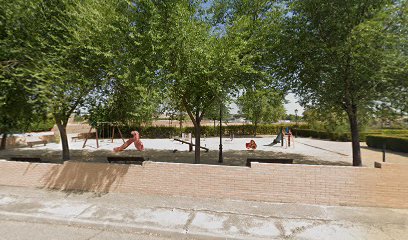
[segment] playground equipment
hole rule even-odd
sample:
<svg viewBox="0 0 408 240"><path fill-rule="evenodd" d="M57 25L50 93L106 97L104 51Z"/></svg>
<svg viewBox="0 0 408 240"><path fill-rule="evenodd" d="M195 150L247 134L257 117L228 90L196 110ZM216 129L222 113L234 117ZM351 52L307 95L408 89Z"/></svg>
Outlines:
<svg viewBox="0 0 408 240"><path fill-rule="evenodd" d="M230 137L225 140L230 141L232 142L234 140L234 136L235 137L233 132L231 131L227 133L230 135L228 136Z"/></svg>
<svg viewBox="0 0 408 240"><path fill-rule="evenodd" d="M144 146L140 139L139 133L137 131L133 131L130 133L134 136L133 137L127 140L122 146L114 148L113 151L116 152L122 151L127 148L130 144L134 143L136 148L138 151L142 151L144 150Z"/></svg>
<svg viewBox="0 0 408 240"><path fill-rule="evenodd" d="M125 143L125 141L123 137L119 127L122 124L120 124L116 122L97 122L95 126L95 127L91 125L88 134L87 134L83 145L82 148L85 148L87 141L91 135L92 130L95 129L95 133L96 145L98 149L99 147L99 139L98 134L102 137L101 141L105 141L105 137L107 134L108 139L111 139L112 144L115 134L115 130L116 128L119 134L119 135L124 143Z"/></svg>
<svg viewBox="0 0 408 240"><path fill-rule="evenodd" d="M192 134L190 133L182 133L181 141L182 140L188 142L192 141Z"/></svg>
<svg viewBox="0 0 408 240"><path fill-rule="evenodd" d="M282 135L283 137L281 130L275 139L274 139L272 143L265 145L266 146L274 146L276 144L281 142L282 140Z"/></svg>
<svg viewBox="0 0 408 240"><path fill-rule="evenodd" d="M197 146L190 141L190 142L185 141L180 139L175 138L172 140L180 142L184 144L188 144L189 146L189 152L191 152L193 148L193 147ZM201 146L200 147L200 148L205 150L207 153L209 150L209 149L205 147ZM174 150L173 153L177 151L178 150Z"/></svg>
<svg viewBox="0 0 408 240"><path fill-rule="evenodd" d="M250 142L248 143L246 143L246 148L249 150L255 150L257 147L257 145L255 141L254 140L250 140Z"/></svg>
<svg viewBox="0 0 408 240"><path fill-rule="evenodd" d="M294 146L294 137L289 127L286 127L286 130L282 129L282 137L281 146L287 148L291 146L291 141L293 144L293 148Z"/></svg>
<svg viewBox="0 0 408 240"><path fill-rule="evenodd" d="M272 143L263 146L273 146L277 144L277 143L281 143L281 146L286 148L291 146L291 143L293 143L293 148L294 146L294 136L288 126L286 129L284 129L282 128L279 132L277 136L273 141ZM287 138L287 139L285 138L286 136Z"/></svg>

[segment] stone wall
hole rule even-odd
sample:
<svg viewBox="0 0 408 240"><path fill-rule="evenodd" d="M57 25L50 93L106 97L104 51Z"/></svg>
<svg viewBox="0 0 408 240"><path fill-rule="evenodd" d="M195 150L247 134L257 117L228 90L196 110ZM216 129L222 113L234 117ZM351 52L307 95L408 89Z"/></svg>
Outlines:
<svg viewBox="0 0 408 240"><path fill-rule="evenodd" d="M244 167L173 163L145 162L142 166L118 164L74 162L70 161L60 164L34 163L0 161L0 185L36 187L66 190L73 190L103 192L140 193L164 195L173 195L212 198L222 198L276 202L334 205L367 206L408 208L408 165L385 163L377 163L375 168L338 166L302 165L252 163L252 168Z"/></svg>

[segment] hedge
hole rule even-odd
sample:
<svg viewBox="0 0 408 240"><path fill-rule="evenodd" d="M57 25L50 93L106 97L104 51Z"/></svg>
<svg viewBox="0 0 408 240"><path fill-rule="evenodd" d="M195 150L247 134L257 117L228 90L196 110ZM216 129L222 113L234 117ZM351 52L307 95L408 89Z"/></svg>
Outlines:
<svg viewBox="0 0 408 240"><path fill-rule="evenodd" d="M123 126L119 128L125 138L131 137L130 131L136 130L139 131L142 138L169 138L180 135L180 128L178 127L154 126L141 127L139 126ZM231 125L229 126L223 126L223 135L227 136L232 133L235 135L254 135L254 125ZM280 129L288 127L292 128L295 125L287 124L279 124L275 125L269 124L261 124L257 126L257 135L274 135L278 133ZM214 136L219 136L219 127L207 126L201 126L201 135L209 137ZM186 133L192 133L194 137L195 132L194 127L182 127L181 132ZM109 134L105 129L104 133L105 137L109 137L110 132ZM98 131L101 133L101 130Z"/></svg>
<svg viewBox="0 0 408 240"><path fill-rule="evenodd" d="M54 124L55 123L53 119L49 119L44 121L31 123L25 131L28 132L36 132L49 131L53 128Z"/></svg>
<svg viewBox="0 0 408 240"><path fill-rule="evenodd" d="M309 129L293 129L293 133L297 136L304 137L309 137L323 139L329 139L333 141L341 141L346 142L351 141L351 134L350 132L338 133L334 133ZM365 142L368 135L377 135L386 134L390 135L391 134L393 135L408 134L408 130L381 129L377 129L375 130L371 130L363 132L360 132L360 140L361 142Z"/></svg>
<svg viewBox="0 0 408 240"><path fill-rule="evenodd" d="M293 129L293 134L294 132L295 136L305 137L309 137L323 139L328 139L334 141L351 141L351 134L349 133L332 133L324 131L321 131L309 129ZM365 140L360 140L363 141Z"/></svg>
<svg viewBox="0 0 408 240"><path fill-rule="evenodd" d="M271 124L260 124L257 128L257 135L273 135L278 134L279 130L282 128L290 127L295 136L316 138L323 139L328 139L334 141L351 141L351 133L347 132L341 133L333 133L324 131L320 131L308 129L293 128L295 125L287 124L279 124L275 125ZM180 127L156 126L149 126L145 127L135 126L122 126L120 129L125 138L131 137L130 131L136 130L140 132L142 138L171 138L175 136L179 136L180 132L186 133L192 133L194 137L195 132L194 127L183 127L180 131ZM231 125L229 126L223 126L223 135L228 137L230 133L243 136L254 136L254 125ZM372 130L364 132L360 132L360 141L366 141L366 136L371 135L380 135L384 133L391 134L404 134L408 135L408 130L386 130L380 129L378 130ZM201 135L209 137L214 136L219 136L219 127L207 126L201 126ZM105 137L109 137L108 134L112 134L105 131Z"/></svg>
<svg viewBox="0 0 408 240"><path fill-rule="evenodd" d="M369 147L378 148L383 148L383 144L385 144L386 148L387 149L395 151L404 152L408 152L408 135L370 135L366 137L366 142Z"/></svg>

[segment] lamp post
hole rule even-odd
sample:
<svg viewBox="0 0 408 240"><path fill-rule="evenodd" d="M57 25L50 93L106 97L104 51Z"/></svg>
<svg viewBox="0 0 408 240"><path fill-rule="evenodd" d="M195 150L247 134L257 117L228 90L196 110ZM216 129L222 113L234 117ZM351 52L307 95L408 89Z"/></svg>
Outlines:
<svg viewBox="0 0 408 240"><path fill-rule="evenodd" d="M298 114L297 116L298 112L298 109L295 109L295 115L296 127L298 127ZM296 138L297 136L297 129L296 131Z"/></svg>
<svg viewBox="0 0 408 240"><path fill-rule="evenodd" d="M219 158L218 162L221 163L223 163L223 156L222 149L223 151L222 140L222 106L223 108L222 103L222 102L221 100L220 107L220 114L219 125L220 123L219 132L220 136L219 153Z"/></svg>
<svg viewBox="0 0 408 240"><path fill-rule="evenodd" d="M298 115L298 111L296 108L295 111L295 115L296 127L298 124L298 116L297 113Z"/></svg>

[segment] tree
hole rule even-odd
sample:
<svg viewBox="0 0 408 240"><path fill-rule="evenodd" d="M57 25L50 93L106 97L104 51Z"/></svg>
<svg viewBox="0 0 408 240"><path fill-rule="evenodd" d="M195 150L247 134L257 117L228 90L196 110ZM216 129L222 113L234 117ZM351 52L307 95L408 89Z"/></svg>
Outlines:
<svg viewBox="0 0 408 240"><path fill-rule="evenodd" d="M121 31L119 35L121 37L114 40L120 44L115 49L119 52L114 54L114 60L113 77L108 80L106 85L103 85L95 90L91 95L87 107L90 111L90 121L92 125L99 121L115 121L138 125L151 122L163 105L166 100L166 85L163 79L164 51L168 48L163 43L163 35L167 34L161 18L160 13L164 15L168 14L167 10L172 4L167 4L163 2L136 0L120 9L119 15L121 16L116 24Z"/></svg>
<svg viewBox="0 0 408 240"><path fill-rule="evenodd" d="M344 2L314 0L296 1L288 1L288 12L284 17L282 29L279 61L271 63L276 72L276 76L284 83L289 83L292 88L301 98L303 105L318 106L327 109L334 109L343 111L347 114L352 137L353 166L362 166L359 139L359 111L369 109L376 100L382 101L395 82L389 75L385 74L386 69L398 69L404 72L396 61L390 61L391 56L402 56L401 47L402 41L406 41L402 31L395 31L401 28L398 11L402 11L402 4L395 4L391 1L379 0L372 0L362 1L352 0Z"/></svg>
<svg viewBox="0 0 408 240"><path fill-rule="evenodd" d="M284 112L283 103L284 100L280 92L284 88L277 84L273 67L270 63L278 61L277 51L276 47L280 30L280 20L284 13L278 1L257 0L251 1L242 0L232 1L221 1L214 1L212 8L214 25L225 31L234 46L239 52L238 56L242 67L239 76L236 80L237 84L241 91L245 91L245 94L238 99L238 104L241 108L242 113L254 123L255 133L256 136L256 128L259 122L272 122L283 116Z"/></svg>
<svg viewBox="0 0 408 240"><path fill-rule="evenodd" d="M277 121L285 116L284 101L283 94L275 90L271 89L250 89L237 99L237 104L239 107L242 114L254 124L254 136L256 136L257 128L258 123L262 122L267 123L271 123Z"/></svg>
<svg viewBox="0 0 408 240"><path fill-rule="evenodd" d="M394 123L402 116L395 110L397 109L393 109L389 104L382 103L375 106L374 115L374 120L380 123L381 128L382 128L392 123Z"/></svg>
<svg viewBox="0 0 408 240"><path fill-rule="evenodd" d="M237 50L231 47L230 39L225 36L214 34L209 24L203 20L199 13L201 9L200 2L191 1L188 3L184 1L172 1L171 4L157 5L158 10L162 17L161 30L163 38L163 49L164 63L159 72L163 77L166 87L167 92L176 105L181 106L183 111L187 113L193 123L195 131L195 163L200 163L200 148L201 122L203 118L208 111L210 106L230 92L232 88L234 78L237 74L240 64Z"/></svg>
<svg viewBox="0 0 408 240"><path fill-rule="evenodd" d="M39 2L35 1L26 2L28 1L1 1L0 6L0 133L3 133L0 149L6 148L6 140L9 133L24 131L29 128L30 124L33 120L39 120L46 117L46 107L43 105L46 99L42 91L45 84L42 80L37 78L31 73L36 67L32 57L42 53L36 46L36 40L32 33L36 31L38 27L33 19L37 13L32 8Z"/></svg>
<svg viewBox="0 0 408 240"><path fill-rule="evenodd" d="M382 82L386 85L387 91L379 103L384 106L384 102L386 103L403 117L408 115L408 80L407 82L408 74L408 38L406 37L408 34L408 1L404 0L394 1L394 5L390 7L386 20L387 40L387 47L393 50L388 53L382 61L389 64L384 64L381 70L384 76L384 81Z"/></svg>
<svg viewBox="0 0 408 240"><path fill-rule="evenodd" d="M220 119L220 107L222 108L221 111L222 115L221 117L224 121L230 118L231 117L229 105L230 101L226 99L219 101L215 101L209 108L206 115L206 118L209 119L213 120L214 124L214 129L216 126L216 121Z"/></svg>
<svg viewBox="0 0 408 240"><path fill-rule="evenodd" d="M119 14L126 10L128 5L121 1L109 1L109 5L104 1L69 1L65 0L51 1L35 0L37 1L17 1L6 5L6 12L11 9L15 9L19 17L14 18L14 13L6 17L5 22L17 29L7 36L9 40L11 49L17 49L19 54L14 61L20 63L20 69L13 69L13 74L27 80L23 85L29 89L32 84L47 100L47 108L53 115L60 132L63 151L63 160L70 159L66 128L68 119L73 112L84 103L89 92L108 79L113 76L114 57L118 51L123 50L117 40L124 35L122 27L128 24L118 24L126 18ZM8 54L16 52L11 50ZM22 29L22 33L17 32Z"/></svg>
<svg viewBox="0 0 408 240"><path fill-rule="evenodd" d="M157 112L160 103L161 97L158 91L153 88L148 87L137 81L125 78L126 79L114 79L112 85L108 84L109 90L107 88L103 91L95 91L88 99L87 108L89 112L89 122L93 125L97 124L97 122L116 122L125 123L129 125L137 125L139 126L144 123L150 123Z"/></svg>
<svg viewBox="0 0 408 240"><path fill-rule="evenodd" d="M118 1L112 1L108 4L95 1L91 2L75 1L58 1L53 3L43 2L40 16L44 29L38 33L38 38L45 42L43 51L47 54L42 58L43 66L47 70L47 77L53 87L49 89L48 95L51 100L50 106L60 133L63 150L63 160L69 160L69 149L66 131L66 125L71 114L84 103L89 92L115 75L115 59L122 45L115 43L125 34L121 23L127 19L121 13L128 6Z"/></svg>

